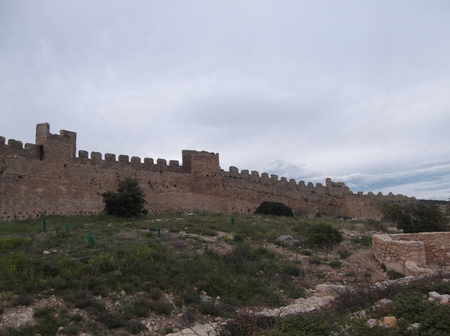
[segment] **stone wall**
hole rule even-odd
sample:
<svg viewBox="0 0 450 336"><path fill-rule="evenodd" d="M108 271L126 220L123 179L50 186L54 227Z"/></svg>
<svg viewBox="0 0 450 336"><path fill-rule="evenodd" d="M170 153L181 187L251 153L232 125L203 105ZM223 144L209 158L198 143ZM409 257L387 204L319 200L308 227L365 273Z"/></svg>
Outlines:
<svg viewBox="0 0 450 336"><path fill-rule="evenodd" d="M429 268L435 268L450 262L450 232L432 232L430 233L421 233L385 235L374 235L373 240L374 257L381 263L384 263L388 269L392 269L407 275L413 275L424 272Z"/></svg>
<svg viewBox="0 0 450 336"><path fill-rule="evenodd" d="M159 213L167 211L198 211L251 214L262 201L275 201L282 202L291 207L297 215L313 216L319 213L325 216L341 216L363 218L377 218L381 216L380 205L386 202L411 202L415 199L400 195L392 195L352 193L342 182L334 182L327 178L325 185L308 183L267 174L230 167L228 172L220 168L219 154L200 151L182 150L182 163L176 160L172 160L132 157L107 153L103 157L102 153L81 150L76 153L76 133L62 130L59 135L50 133L50 124L44 123L36 126L36 144L24 144L20 141L10 139L6 144L5 137L0 137L0 222L16 219L36 218L43 214L54 215L99 214L103 208L101 193L116 190L118 182L128 177L137 179L146 194L147 210L151 213Z"/></svg>

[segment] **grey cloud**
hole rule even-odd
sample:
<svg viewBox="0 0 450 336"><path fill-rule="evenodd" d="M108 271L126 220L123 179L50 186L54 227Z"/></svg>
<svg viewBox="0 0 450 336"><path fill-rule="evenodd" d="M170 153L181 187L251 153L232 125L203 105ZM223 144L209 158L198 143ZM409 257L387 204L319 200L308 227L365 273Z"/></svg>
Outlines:
<svg viewBox="0 0 450 336"><path fill-rule="evenodd" d="M133 155L180 159L182 149L204 149L220 153L221 165L227 170L229 165L257 171L272 170L276 174L318 182L329 176L343 179L355 188L404 188L413 195L424 195L425 189L434 189L438 198L446 193L438 185L446 185L448 172L443 161L441 170L435 162L448 156L450 105L450 43L449 5L444 0L430 3L378 1L287 1L283 2L259 1L216 3L200 1L194 3L182 1L160 2L130 1L112 4L108 1L23 1L0 3L0 92L1 135L29 142L34 142L34 125L47 120L55 133L63 128L78 132L78 149ZM433 197L432 190L425 194Z"/></svg>

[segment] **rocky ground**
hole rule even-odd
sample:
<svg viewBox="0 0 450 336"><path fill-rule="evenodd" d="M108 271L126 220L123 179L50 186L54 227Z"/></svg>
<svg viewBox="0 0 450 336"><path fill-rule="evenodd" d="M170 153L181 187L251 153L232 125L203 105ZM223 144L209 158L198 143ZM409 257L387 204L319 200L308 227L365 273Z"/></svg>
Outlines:
<svg viewBox="0 0 450 336"><path fill-rule="evenodd" d="M363 232L357 231L343 231L346 238L340 245L328 252L317 252L313 254L323 261L319 264L312 264L308 262L309 256L304 255L297 251L268 243L265 247L288 259L295 261L302 267L302 276L294 280L299 282L308 290L306 294L310 297L291 301L292 308L281 307L277 309L271 309L272 314L279 314L290 309L297 312L306 311L315 307L325 305L330 301L329 295L317 295L316 290L321 283L336 284L350 286L362 286L376 282L386 280L386 275L381 269L379 264L374 258L370 248L357 243L360 236L373 234L376 232ZM64 302L49 291L37 297L31 305L6 308L0 316L0 334L4 334L8 328L16 328L35 323L35 316L37 311L54 308L59 309L64 308ZM148 329L140 335L152 335L178 332L183 329L192 330L192 326L185 319L182 308L176 307L173 296L169 293L165 293L165 301L170 303L175 307L170 315L159 315L152 313L147 317L139 319ZM95 297L94 299L102 302L110 312L119 312L122 306L144 293L138 293L131 296L124 292L113 293L110 297ZM200 239L207 242L210 248L220 253L225 253L233 247L224 241L224 237L233 238L227 233L219 232L218 236L207 236L189 235L190 239ZM184 232L172 233L166 232L174 237L164 241L173 249L183 253L195 251L195 245L186 243L186 239L182 240L176 239L177 235L188 235ZM207 315L198 315L195 322L202 330L224 321L219 317L215 318ZM77 316L82 324L96 323L84 309L68 309L67 316ZM264 311L268 314L269 310L262 307L244 307L243 311L259 312ZM59 335L89 335L85 333L72 332L61 327ZM326 263L333 260L341 260L342 265L335 268L331 267ZM104 335L124 335L128 332L120 330L110 331ZM0 306L6 306L6 302L12 299L4 295L0 300ZM210 298L207 293L203 293L202 300L216 301L221 298ZM339 251L348 251L349 256L342 260ZM203 331L198 331L191 334L201 335ZM134 235L127 231L126 235ZM123 237L130 239L134 237ZM202 248L196 252L201 252Z"/></svg>

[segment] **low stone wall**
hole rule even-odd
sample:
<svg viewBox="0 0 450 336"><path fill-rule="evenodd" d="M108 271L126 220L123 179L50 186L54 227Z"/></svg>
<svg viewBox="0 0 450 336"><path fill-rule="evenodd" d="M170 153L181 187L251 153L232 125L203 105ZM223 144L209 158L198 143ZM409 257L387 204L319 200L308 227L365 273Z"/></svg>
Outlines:
<svg viewBox="0 0 450 336"><path fill-rule="evenodd" d="M396 270L407 275L416 275L427 271L427 269L436 267L443 264L450 263L450 232L432 232L430 233L396 234L392 235L383 234L373 236L373 242L374 256L380 263L384 263L388 269Z"/></svg>

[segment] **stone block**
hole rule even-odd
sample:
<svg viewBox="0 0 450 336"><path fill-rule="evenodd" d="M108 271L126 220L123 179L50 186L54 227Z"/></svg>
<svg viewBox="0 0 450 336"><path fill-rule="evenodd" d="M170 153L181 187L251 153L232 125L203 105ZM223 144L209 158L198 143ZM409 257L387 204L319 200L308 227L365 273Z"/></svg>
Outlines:
<svg viewBox="0 0 450 336"><path fill-rule="evenodd" d="M430 292L428 293L429 295L429 299L433 301L441 301L442 296L438 293L433 291L434 292Z"/></svg>
<svg viewBox="0 0 450 336"><path fill-rule="evenodd" d="M398 327L397 318L393 316L385 316L379 320L379 324L385 327L393 328L397 328Z"/></svg>

